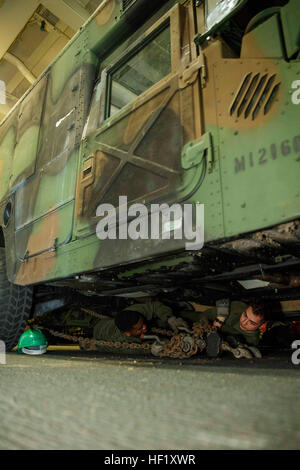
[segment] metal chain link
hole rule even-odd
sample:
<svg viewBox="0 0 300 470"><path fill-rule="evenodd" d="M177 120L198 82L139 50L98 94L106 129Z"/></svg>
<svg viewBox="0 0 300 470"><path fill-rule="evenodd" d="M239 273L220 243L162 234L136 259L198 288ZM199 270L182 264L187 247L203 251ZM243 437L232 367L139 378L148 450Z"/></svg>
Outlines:
<svg viewBox="0 0 300 470"><path fill-rule="evenodd" d="M165 336L170 336L170 337L174 335L174 331L170 330L162 329L163 328L152 327L150 331L154 333L159 334Z"/></svg>
<svg viewBox="0 0 300 470"><path fill-rule="evenodd" d="M202 352L206 346L205 338L208 332L217 330L216 328L208 324L194 323L193 325L191 334L181 333L174 335L174 332L169 331L156 328L152 328L152 331L170 336L173 335L167 344L161 349L159 356L164 357L180 358L181 359L188 358L194 355L198 352Z"/></svg>
<svg viewBox="0 0 300 470"><path fill-rule="evenodd" d="M96 318L102 319L105 318L112 318L107 315L101 314L100 314L91 310L86 308L80 307L80 311L81 310Z"/></svg>
<svg viewBox="0 0 300 470"><path fill-rule="evenodd" d="M103 346L107 346L117 348L142 349L147 350L151 349L151 345L149 344L128 343L116 342L100 340L93 339L74 336L59 332L38 324L34 324L32 328L38 328L50 332L53 336L62 338L71 341L75 342L85 349L90 350L97 350L96 345Z"/></svg>

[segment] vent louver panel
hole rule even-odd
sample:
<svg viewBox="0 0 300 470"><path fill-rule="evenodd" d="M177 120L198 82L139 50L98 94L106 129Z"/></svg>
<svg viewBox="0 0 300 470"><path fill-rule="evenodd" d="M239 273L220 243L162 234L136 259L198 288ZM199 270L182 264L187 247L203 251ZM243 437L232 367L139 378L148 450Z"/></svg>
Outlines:
<svg viewBox="0 0 300 470"><path fill-rule="evenodd" d="M41 5L40 5L37 10L36 12L46 20L52 25L54 26L59 22L59 18L52 13L47 9Z"/></svg>
<svg viewBox="0 0 300 470"><path fill-rule="evenodd" d="M239 118L244 116L244 119L251 118L253 121L262 112L265 116L269 111L278 94L280 83L275 84L276 76L275 74L270 76L267 74L262 74L258 73L256 74L248 73L244 79L242 84L237 92L230 110L230 115Z"/></svg>

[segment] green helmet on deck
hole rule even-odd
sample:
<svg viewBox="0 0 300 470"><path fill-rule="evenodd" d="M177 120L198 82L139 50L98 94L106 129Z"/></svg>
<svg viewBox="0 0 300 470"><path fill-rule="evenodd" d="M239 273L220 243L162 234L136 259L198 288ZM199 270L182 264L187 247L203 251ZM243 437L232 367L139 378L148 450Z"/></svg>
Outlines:
<svg viewBox="0 0 300 470"><path fill-rule="evenodd" d="M45 336L40 329L29 329L20 336L17 348L18 353L21 353L35 355L40 355L46 353L46 348L47 350L48 343Z"/></svg>

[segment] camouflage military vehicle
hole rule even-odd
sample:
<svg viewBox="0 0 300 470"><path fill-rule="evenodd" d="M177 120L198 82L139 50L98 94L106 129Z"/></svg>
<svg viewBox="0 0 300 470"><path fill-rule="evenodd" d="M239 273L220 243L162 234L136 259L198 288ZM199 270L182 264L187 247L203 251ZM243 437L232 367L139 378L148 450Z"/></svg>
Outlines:
<svg viewBox="0 0 300 470"><path fill-rule="evenodd" d="M300 184L300 65L299 58L300 16L298 0L168 0L104 0L92 16L0 124L0 335L9 348L14 347L32 309L33 295L45 295L48 303L75 294L87 294L97 299L157 294L212 304L217 298L228 296L245 300L253 295L267 299L300 297ZM112 204L120 214L119 196L126 196L128 205L139 203L148 207L152 204L204 204L204 246L200 249L186 249L186 238L122 237L99 239L96 228L104 216L98 210L100 204ZM119 218L118 231L124 233L130 221ZM250 291L245 286L248 281L259 280ZM169 232L175 229L176 221L170 221Z"/></svg>

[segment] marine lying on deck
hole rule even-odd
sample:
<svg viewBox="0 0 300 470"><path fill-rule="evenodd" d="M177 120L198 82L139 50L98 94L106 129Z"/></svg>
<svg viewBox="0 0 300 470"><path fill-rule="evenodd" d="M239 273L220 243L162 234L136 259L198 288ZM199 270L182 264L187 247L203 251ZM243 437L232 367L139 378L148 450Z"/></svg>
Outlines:
<svg viewBox="0 0 300 470"><path fill-rule="evenodd" d="M267 309L263 304L256 304L248 305L242 302L230 302L226 299L217 302L216 308L211 308L203 312L189 311L184 310L180 311L181 318L175 317L171 308L158 301L132 305L119 312L115 318L105 318L98 321L95 325L93 335L96 340L103 340L121 342L133 342L143 344L145 333L154 326L165 328L171 327L174 333L178 333L178 328L188 328L187 322L198 322L205 327L212 323L216 331L207 328L206 341L206 354L212 357L218 356L222 350L242 349L242 356L238 355L235 357L262 357L256 346L258 345L261 331L267 326ZM222 342L221 335L226 341Z"/></svg>

